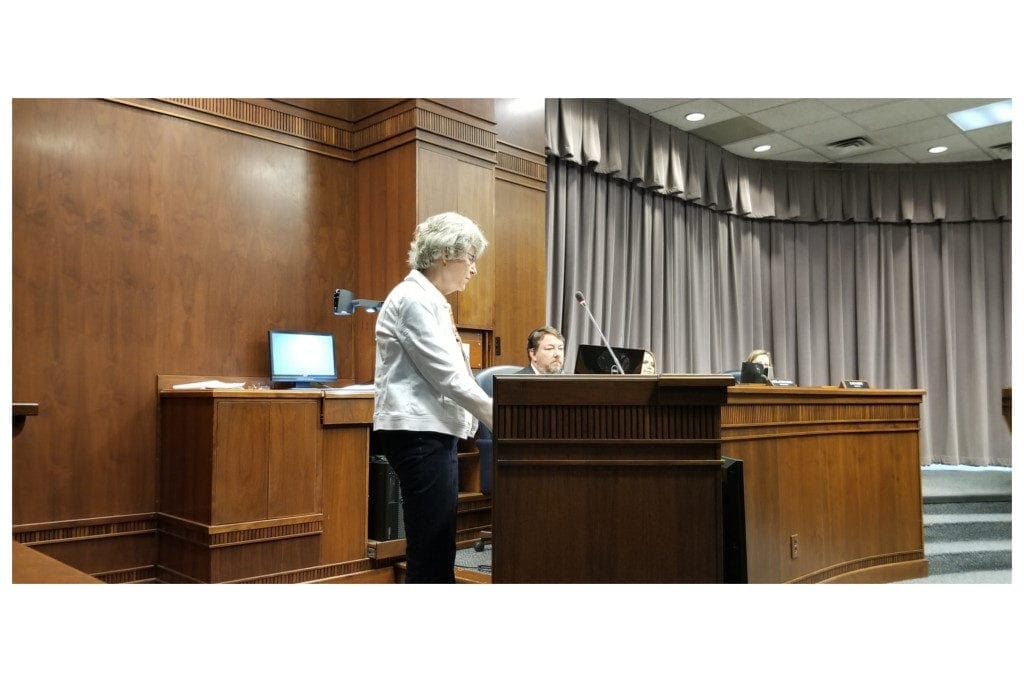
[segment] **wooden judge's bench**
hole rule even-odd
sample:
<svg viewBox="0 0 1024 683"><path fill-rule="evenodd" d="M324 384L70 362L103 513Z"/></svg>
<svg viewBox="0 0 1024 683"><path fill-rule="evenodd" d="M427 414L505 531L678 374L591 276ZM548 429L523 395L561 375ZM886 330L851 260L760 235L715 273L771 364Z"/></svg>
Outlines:
<svg viewBox="0 0 1024 683"><path fill-rule="evenodd" d="M726 579L723 518L740 509L738 549L742 554L743 580L754 583L809 582L886 582L928 575L923 539L919 444L919 414L923 391L777 387L733 384L729 376L495 376L495 464L493 497L493 582L720 582ZM722 484L724 458L742 463L740 500L727 500Z"/></svg>
<svg viewBox="0 0 1024 683"><path fill-rule="evenodd" d="M460 520L493 505L493 583L697 582L748 581L754 583L850 581L885 582L928 575L924 556L919 451L919 414L923 391L735 386L730 375L607 376L603 375L548 376L496 375L494 473L491 499L478 492L460 493ZM166 582L390 582L396 580L395 562L404 556L404 539L376 543L367 537L368 464L374 395L259 389L172 390L173 376L160 376L160 476L158 580Z"/></svg>

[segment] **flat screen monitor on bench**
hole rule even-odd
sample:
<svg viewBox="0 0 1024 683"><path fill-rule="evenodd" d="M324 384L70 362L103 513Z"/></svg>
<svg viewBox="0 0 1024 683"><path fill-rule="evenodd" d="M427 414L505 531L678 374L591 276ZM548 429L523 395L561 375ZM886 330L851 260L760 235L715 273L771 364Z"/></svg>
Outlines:
<svg viewBox="0 0 1024 683"><path fill-rule="evenodd" d="M271 330L268 334L270 370L272 383L292 383L295 388L312 388L337 379L334 348L334 338L332 333L308 331Z"/></svg>

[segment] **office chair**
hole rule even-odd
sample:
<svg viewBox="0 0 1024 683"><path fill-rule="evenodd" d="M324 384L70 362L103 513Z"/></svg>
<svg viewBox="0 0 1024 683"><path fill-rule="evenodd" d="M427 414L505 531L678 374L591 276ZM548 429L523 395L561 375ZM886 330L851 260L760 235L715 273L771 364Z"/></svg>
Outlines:
<svg viewBox="0 0 1024 683"><path fill-rule="evenodd" d="M490 430L481 423L476 434L475 439L479 454L480 488L482 493L491 494L493 480L493 436ZM523 366L509 365L498 365L483 369L475 375L476 381L489 396L493 396L493 376L503 374L514 374L521 370ZM490 539L491 531L486 529L474 546L477 551L482 551Z"/></svg>

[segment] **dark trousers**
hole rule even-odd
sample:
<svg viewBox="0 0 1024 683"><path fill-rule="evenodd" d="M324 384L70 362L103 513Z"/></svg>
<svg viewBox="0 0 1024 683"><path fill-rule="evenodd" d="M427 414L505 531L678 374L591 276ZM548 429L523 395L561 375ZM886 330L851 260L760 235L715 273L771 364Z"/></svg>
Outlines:
<svg viewBox="0 0 1024 683"><path fill-rule="evenodd" d="M454 583L454 568L458 491L457 438L448 434L392 430L377 431L380 444L389 463L396 472L400 482L406 538L407 569L406 583Z"/></svg>

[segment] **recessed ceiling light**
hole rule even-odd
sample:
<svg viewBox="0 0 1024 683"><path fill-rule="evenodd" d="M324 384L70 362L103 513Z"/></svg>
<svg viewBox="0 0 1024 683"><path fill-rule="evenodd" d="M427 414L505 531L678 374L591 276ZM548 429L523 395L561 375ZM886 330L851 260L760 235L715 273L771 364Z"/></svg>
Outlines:
<svg viewBox="0 0 1024 683"><path fill-rule="evenodd" d="M990 104L947 114L947 117L963 131L968 131L1012 121L1011 107L1011 100L1004 100Z"/></svg>
<svg viewBox="0 0 1024 683"><path fill-rule="evenodd" d="M765 152L771 149L773 147L769 144L761 144L763 145L756 146L753 151L756 152Z"/></svg>
<svg viewBox="0 0 1024 683"><path fill-rule="evenodd" d="M705 114L698 112L693 112L686 115L685 119L692 122L700 121L705 118Z"/></svg>
<svg viewBox="0 0 1024 683"><path fill-rule="evenodd" d="M928 153L937 154L942 153L948 150L948 147L944 146L936 146L928 149Z"/></svg>

